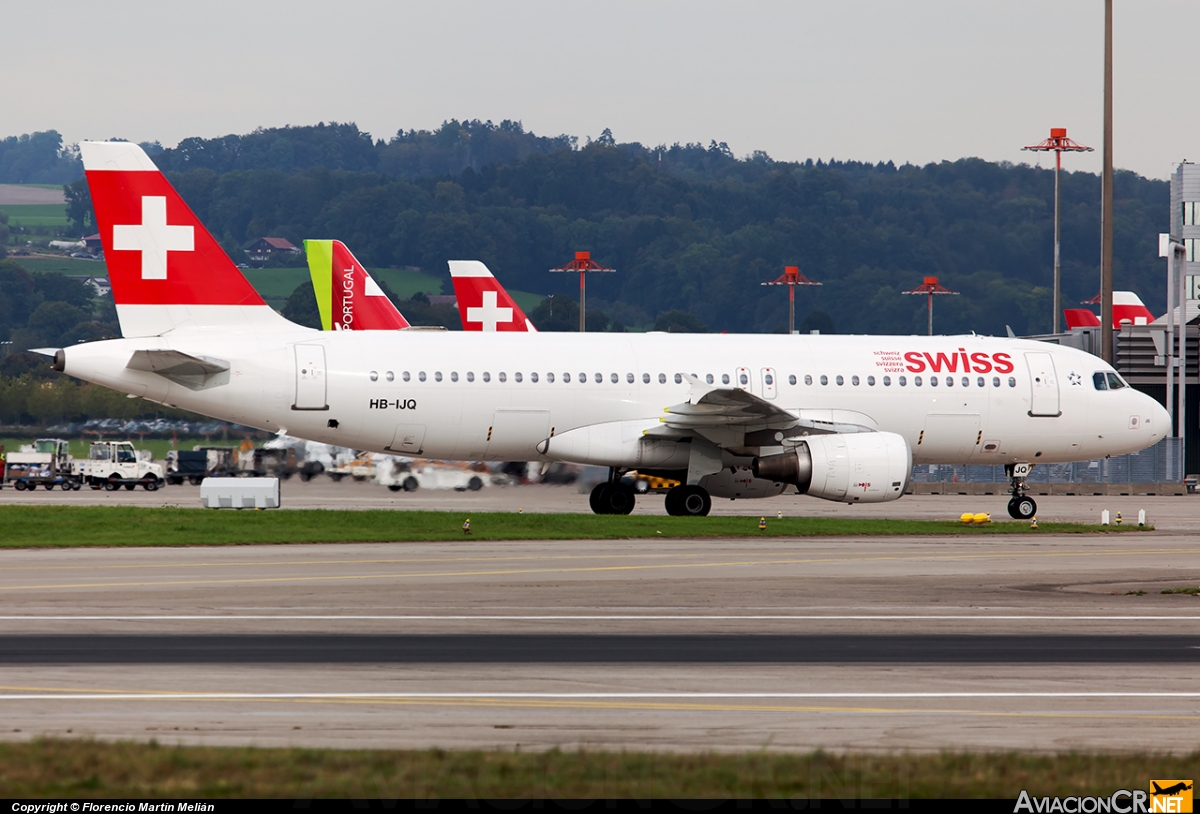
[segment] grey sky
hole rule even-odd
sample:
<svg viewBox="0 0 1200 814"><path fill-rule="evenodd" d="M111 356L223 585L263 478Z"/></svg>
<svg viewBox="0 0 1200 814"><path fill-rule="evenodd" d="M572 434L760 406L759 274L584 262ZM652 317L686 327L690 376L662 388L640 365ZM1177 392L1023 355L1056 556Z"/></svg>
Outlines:
<svg viewBox="0 0 1200 814"><path fill-rule="evenodd" d="M35 3L8 4L4 12L0 136L57 128L67 141L118 136L173 145L185 137L248 132L256 127L352 120L379 139L401 128L436 128L445 118L518 119L537 134L595 136L609 126L618 140L657 143L726 141L738 156L760 148L778 159L830 158L921 163L967 156L1036 163L1039 159L1018 149L1060 126L1098 152L1066 159L1069 168L1100 169L1103 0L912 0L908 2L568 2L227 2L181 3L67 0L48 9ZM1200 106L1192 103L1197 69L1187 41L1171 33L1200 31L1200 3L1184 0L1116 0L1115 165L1164 178L1181 158L1199 160Z"/></svg>

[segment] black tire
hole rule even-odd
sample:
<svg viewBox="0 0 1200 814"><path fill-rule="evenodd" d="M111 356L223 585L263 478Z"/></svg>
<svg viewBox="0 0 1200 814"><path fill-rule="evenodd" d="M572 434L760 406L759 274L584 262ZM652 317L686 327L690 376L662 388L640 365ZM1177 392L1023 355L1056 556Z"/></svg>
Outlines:
<svg viewBox="0 0 1200 814"><path fill-rule="evenodd" d="M125 489L128 491L132 491L136 489L137 483L127 483L123 484Z"/></svg>
<svg viewBox="0 0 1200 814"><path fill-rule="evenodd" d="M300 472L300 478L302 482L308 482L312 479L313 475L308 472Z"/></svg>
<svg viewBox="0 0 1200 814"><path fill-rule="evenodd" d="M43 488L48 491L52 491L54 487L54 483L53 482L50 482L43 484Z"/></svg>
<svg viewBox="0 0 1200 814"><path fill-rule="evenodd" d="M636 503L636 493L632 487L623 483L611 484L609 489L605 492L606 514L621 515L629 515L633 510Z"/></svg>
<svg viewBox="0 0 1200 814"><path fill-rule="evenodd" d="M203 480L203 476L191 476L187 479L191 485L197 486L201 484Z"/></svg>
<svg viewBox="0 0 1200 814"><path fill-rule="evenodd" d="M413 492L417 490L420 484L416 478L410 475L405 478L402 483L402 487L405 492Z"/></svg>
<svg viewBox="0 0 1200 814"><path fill-rule="evenodd" d="M707 491L698 486L679 485L668 491L665 501L665 507L669 515L676 516L707 516L711 509L711 498Z"/></svg>
<svg viewBox="0 0 1200 814"><path fill-rule="evenodd" d="M143 478L142 483L143 489L147 491L156 491L159 487L158 479L151 475L148 475Z"/></svg>
<svg viewBox="0 0 1200 814"><path fill-rule="evenodd" d="M468 482L467 489L474 492L482 489L483 485L482 479L477 476L472 476Z"/></svg>
<svg viewBox="0 0 1200 814"><path fill-rule="evenodd" d="M605 510L607 504L606 495L609 485L606 481L596 485L591 492L589 496L589 504L594 514L603 514L607 513Z"/></svg>
<svg viewBox="0 0 1200 814"><path fill-rule="evenodd" d="M399 484L390 484L387 488L393 492L399 492L403 487Z"/></svg>
<svg viewBox="0 0 1200 814"><path fill-rule="evenodd" d="M1026 496L1024 497L1015 497L1010 500L1008 506L1008 511L1011 517L1018 520L1028 520L1036 515L1037 505L1033 498Z"/></svg>
<svg viewBox="0 0 1200 814"><path fill-rule="evenodd" d="M344 476L343 473L329 473L330 479L334 482L340 482Z"/></svg>
<svg viewBox="0 0 1200 814"><path fill-rule="evenodd" d="M18 491L25 491L27 488L27 484L22 480L18 480L13 483L14 488Z"/></svg>

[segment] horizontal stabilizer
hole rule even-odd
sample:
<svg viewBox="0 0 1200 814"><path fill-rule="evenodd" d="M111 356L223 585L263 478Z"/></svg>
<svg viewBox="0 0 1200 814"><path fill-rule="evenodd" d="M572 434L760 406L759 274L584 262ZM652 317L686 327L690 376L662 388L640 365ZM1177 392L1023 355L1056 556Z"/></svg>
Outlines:
<svg viewBox="0 0 1200 814"><path fill-rule="evenodd" d="M205 357L194 356L174 350L140 350L134 352L126 366L129 369L150 372L190 385L203 383L208 377L227 372L231 366L227 361Z"/></svg>

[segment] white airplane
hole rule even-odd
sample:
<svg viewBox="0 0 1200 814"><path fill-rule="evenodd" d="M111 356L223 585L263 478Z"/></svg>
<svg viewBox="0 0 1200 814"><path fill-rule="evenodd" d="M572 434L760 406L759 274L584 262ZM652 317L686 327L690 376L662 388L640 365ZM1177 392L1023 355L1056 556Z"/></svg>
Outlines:
<svg viewBox="0 0 1200 814"><path fill-rule="evenodd" d="M569 334L385 331L315 331L290 323L267 306L142 150L134 144L85 142L80 145L124 338L76 345L54 352L54 369L140 398L259 428L341 446L443 459L563 461L608 466L611 479L591 493L596 513L624 513L633 509L634 492L618 480L626 470L665 474L683 482L665 496L668 514L707 515L712 498L768 497L791 488L815 497L850 503L891 501L902 496L914 462L1006 465L1012 480L1011 515L1030 518L1037 508L1023 487L1031 465L1129 453L1155 443L1168 431L1167 413L1155 400L1132 389L1101 359L1073 349L1011 338L770 335Z"/></svg>

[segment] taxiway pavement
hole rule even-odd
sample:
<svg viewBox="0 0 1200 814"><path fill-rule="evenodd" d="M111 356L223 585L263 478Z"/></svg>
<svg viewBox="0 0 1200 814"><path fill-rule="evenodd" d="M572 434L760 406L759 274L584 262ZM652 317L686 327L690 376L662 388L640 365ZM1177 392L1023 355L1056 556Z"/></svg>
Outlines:
<svg viewBox="0 0 1200 814"><path fill-rule="evenodd" d="M1142 534L895 538L483 542L0 551L0 738L77 735L193 743L362 747L646 748L671 750L866 749L1194 750L1200 711L1200 597L1161 591L1200 585L1200 540L1186 531Z"/></svg>

